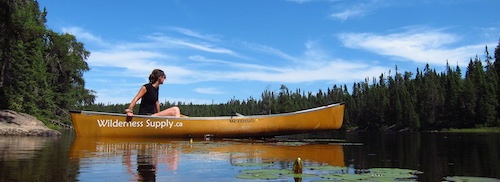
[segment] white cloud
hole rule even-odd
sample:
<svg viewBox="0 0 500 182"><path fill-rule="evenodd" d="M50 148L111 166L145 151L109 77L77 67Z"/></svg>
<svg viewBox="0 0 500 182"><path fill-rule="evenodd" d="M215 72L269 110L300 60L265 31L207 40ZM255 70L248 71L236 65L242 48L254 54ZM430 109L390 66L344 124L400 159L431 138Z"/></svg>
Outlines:
<svg viewBox="0 0 500 182"><path fill-rule="evenodd" d="M281 64L276 65L268 63L246 63L239 59L232 61L208 58L212 55L204 55L208 53L218 53L231 56L237 54L229 49L221 48L217 45L205 45L167 36L148 36L150 42L117 44L105 51L101 50L92 51L88 61L91 66L100 67L121 68L112 75L146 78L152 69L159 68L167 72L168 82L172 84L184 84L213 81L239 81L244 80L251 81L270 82L293 83L337 80L350 81L364 79L367 75L361 73L370 73L379 74L387 70L386 68L356 63L350 61L333 58L325 51L317 41L305 41L305 49L302 55L292 56L278 49L268 46L249 43L243 43L247 48L276 57L277 60L288 60ZM192 52L200 55L176 55L173 50L177 48L168 44L183 45ZM184 56L195 62L180 61ZM186 29L181 30L190 34L196 34ZM167 55L161 52L170 52L174 55ZM152 45L164 45L164 47L158 46L154 49ZM210 90L197 90L207 92Z"/></svg>
<svg viewBox="0 0 500 182"><path fill-rule="evenodd" d="M284 70L282 68L278 68L267 66L256 64L241 63L228 61L219 60L213 59L209 59L203 56L190 56L189 59L200 62L211 64L224 65L222 66L232 67L233 69L242 70L250 70L269 71L280 71Z"/></svg>
<svg viewBox="0 0 500 182"><path fill-rule="evenodd" d="M162 35L153 35L147 37L151 40L152 40L160 45L174 45L186 48L189 48L197 50L206 52L222 54L226 54L234 56L238 55L230 49L222 48L208 42L192 41L188 40L184 40L171 37Z"/></svg>
<svg viewBox="0 0 500 182"><path fill-rule="evenodd" d="M275 56L277 56L283 59L290 61L298 61L297 58L294 57L290 55L279 50L269 46L252 43L244 42L243 44L248 48L253 50L261 52Z"/></svg>
<svg viewBox="0 0 500 182"><path fill-rule="evenodd" d="M62 29L62 32L67 33L73 35L78 39L80 40L93 42L93 43L101 45L105 43L104 42L101 38L90 33L79 27L68 27Z"/></svg>
<svg viewBox="0 0 500 182"><path fill-rule="evenodd" d="M390 56L407 60L419 63L425 63L441 65L446 64L447 59L451 62L456 62L460 65L465 65L468 61L470 57L472 57L483 49L484 49L484 45L469 45L457 47L453 47L451 46L461 40L459 36L449 33L445 33L439 30L423 29L417 29L403 32L384 35L375 34L373 33L345 33L338 36L345 46L354 49L360 49L382 55Z"/></svg>
<svg viewBox="0 0 500 182"><path fill-rule="evenodd" d="M198 32L188 29L180 27L170 27L170 29L185 35L197 38L204 40L206 40L212 42L216 42L220 41L219 36L214 35L210 35L202 34Z"/></svg>
<svg viewBox="0 0 500 182"><path fill-rule="evenodd" d="M224 94L225 92L221 90L217 89L219 88L209 87L205 87L207 88L196 88L194 91L198 93L207 94Z"/></svg>
<svg viewBox="0 0 500 182"><path fill-rule="evenodd" d="M129 101L134 95L143 81L147 81L147 77L153 69L158 68L166 71L168 84L188 84L206 82L235 82L239 81L287 83L301 83L321 81L328 82L337 81L345 83L361 80L368 76L376 76L388 70L387 68L332 57L324 50L319 42L307 40L304 44L304 50L301 54L294 56L270 46L247 43L232 46L247 48L245 51L256 53L249 58L231 50L232 47L225 48L220 44L224 44L224 40L218 40L222 42L205 42L182 37L173 38L168 35L157 35L148 37L140 42L133 42L105 43L112 46L99 47L92 50L88 62L91 68L91 75L93 90L97 91L98 102L124 103ZM214 86L205 88L201 87L193 90L193 92L208 94L228 94ZM199 36L194 32L184 29L179 29L189 36ZM176 101L191 102L187 99L161 98L170 101ZM260 60L262 55L273 61ZM87 37L96 37L89 33ZM110 88L120 88L119 91ZM198 103L204 101L194 101Z"/></svg>
<svg viewBox="0 0 500 182"><path fill-rule="evenodd" d="M325 63L316 64L314 67L303 67L298 65L294 68L284 69L280 72L256 72L250 70L246 72L234 72L226 73L224 77L232 78L238 80L260 81L265 82L292 83L299 83L321 81L341 81L343 82L361 80L368 76L375 76L388 70L387 68L379 66L373 66L365 64L353 62L350 63L343 60L337 60L333 61L325 61Z"/></svg>
<svg viewBox="0 0 500 182"><path fill-rule="evenodd" d="M360 2L356 1L349 1L333 2L332 4L337 10L329 15L330 18L339 20L343 22L349 19L357 17L361 17L365 16L369 14L376 9L385 6L387 6L387 2L382 2L379 0L371 0L367 1Z"/></svg>
<svg viewBox="0 0 500 182"><path fill-rule="evenodd" d="M346 9L340 12L332 13L330 16L331 18L338 19L341 21L345 21L350 18L354 17L363 16L366 14L367 14L367 10L362 8L356 7L354 7L350 9Z"/></svg>

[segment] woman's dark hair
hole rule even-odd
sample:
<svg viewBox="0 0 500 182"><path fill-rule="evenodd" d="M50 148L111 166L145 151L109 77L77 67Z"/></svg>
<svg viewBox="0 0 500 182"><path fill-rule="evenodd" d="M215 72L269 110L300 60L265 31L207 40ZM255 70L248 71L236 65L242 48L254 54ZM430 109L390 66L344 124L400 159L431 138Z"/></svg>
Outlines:
<svg viewBox="0 0 500 182"><path fill-rule="evenodd" d="M162 70L158 69L154 69L150 75L149 78L150 83L155 83L160 77L165 76L165 74Z"/></svg>

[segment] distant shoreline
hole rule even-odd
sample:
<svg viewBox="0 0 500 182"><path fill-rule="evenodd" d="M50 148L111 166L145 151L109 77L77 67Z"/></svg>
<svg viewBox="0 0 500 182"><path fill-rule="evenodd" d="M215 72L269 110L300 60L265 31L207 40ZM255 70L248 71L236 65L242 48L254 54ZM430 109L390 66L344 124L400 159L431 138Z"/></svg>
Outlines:
<svg viewBox="0 0 500 182"><path fill-rule="evenodd" d="M388 132L392 133L397 132L395 133L414 132L425 132L444 133L500 133L500 127L481 127L477 128L460 128L462 129L456 128L450 128L439 130L419 131L412 131L407 129L409 128L405 128L398 130L387 130L379 131L383 133L388 133ZM352 127L354 128L345 128L346 133L347 132L369 132L374 130L360 130L356 127Z"/></svg>
<svg viewBox="0 0 500 182"><path fill-rule="evenodd" d="M453 128L444 130L441 132L458 133L500 133L500 127L482 127L480 128L469 128L461 129Z"/></svg>

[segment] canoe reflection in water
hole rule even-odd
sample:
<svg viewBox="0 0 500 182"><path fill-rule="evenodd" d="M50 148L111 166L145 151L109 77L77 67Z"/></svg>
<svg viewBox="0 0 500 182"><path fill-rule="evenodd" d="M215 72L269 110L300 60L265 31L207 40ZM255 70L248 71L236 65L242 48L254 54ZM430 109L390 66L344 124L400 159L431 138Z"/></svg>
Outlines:
<svg viewBox="0 0 500 182"><path fill-rule="evenodd" d="M328 144L315 144L284 142L267 142L260 140L236 140L196 141L192 143L186 140L176 139L126 138L96 138L76 137L70 152L71 159L79 162L79 180L86 180L84 176L95 176L97 172L82 170L89 160L94 162L89 165L103 165L110 166L120 164L124 170L108 172L107 177L128 176L123 180L138 181L153 181L165 179L169 181L195 179L217 179L223 176L227 181L236 180L235 175L240 169L233 166L244 166L249 163L264 163L271 162L285 167L293 163L296 158L300 157L308 164L319 165L345 166L343 149L342 145ZM105 161L106 157L111 160ZM82 174L87 172L91 174ZM200 171L207 171L206 173Z"/></svg>

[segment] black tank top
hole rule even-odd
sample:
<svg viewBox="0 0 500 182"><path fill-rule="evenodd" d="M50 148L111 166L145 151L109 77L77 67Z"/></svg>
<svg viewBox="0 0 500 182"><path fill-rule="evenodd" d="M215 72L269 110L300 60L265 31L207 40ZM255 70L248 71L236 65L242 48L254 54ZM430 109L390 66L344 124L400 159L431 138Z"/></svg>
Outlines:
<svg viewBox="0 0 500 182"><path fill-rule="evenodd" d="M141 101L139 109L139 114L142 115L150 115L156 113L156 103L158 100L158 94L159 88L155 88L151 83L149 83L142 86L145 86L147 91L146 92L141 99Z"/></svg>

